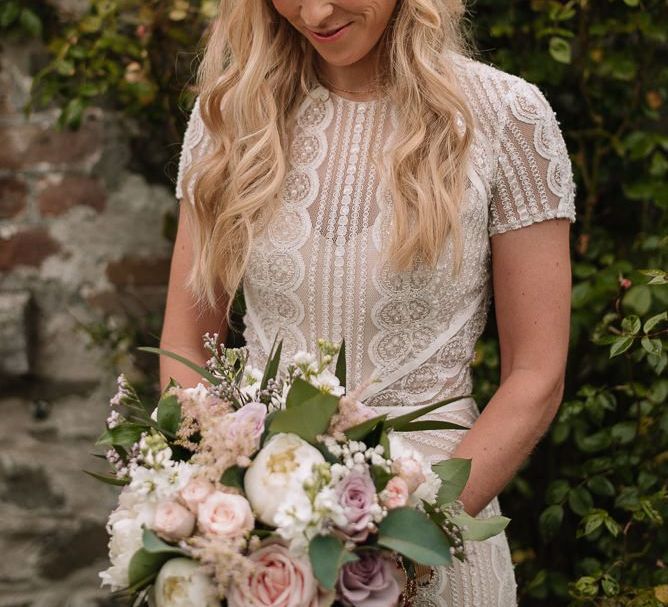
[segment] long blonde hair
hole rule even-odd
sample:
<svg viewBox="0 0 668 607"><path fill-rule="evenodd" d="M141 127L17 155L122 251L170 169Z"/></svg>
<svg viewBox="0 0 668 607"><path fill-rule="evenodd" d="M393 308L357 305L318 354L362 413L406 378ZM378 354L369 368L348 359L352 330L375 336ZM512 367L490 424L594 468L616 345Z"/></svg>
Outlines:
<svg viewBox="0 0 668 607"><path fill-rule="evenodd" d="M293 111L307 92L317 85L314 48L275 9L270 0L221 0L218 14L210 29L195 86L200 98L200 112L211 139L210 151L192 162L183 175L184 182L194 178L194 205L187 204L196 257L187 282L198 302L218 309L221 295L225 300L225 314L229 321L233 298L243 279L257 225L265 222L277 206L281 187L288 168L284 151L288 149ZM473 132L473 117L456 83L453 67L446 59L447 50L464 55L468 43L462 25L465 12L462 0L400 0L379 43L380 55L387 58L387 94L397 105L399 122L387 167L378 167L387 174L393 209L393 229L384 254L396 272L412 268L418 260L434 266L449 233L453 236L454 271L460 272L463 246L458 211L465 191L467 159ZM465 128L458 130L457 115Z"/></svg>

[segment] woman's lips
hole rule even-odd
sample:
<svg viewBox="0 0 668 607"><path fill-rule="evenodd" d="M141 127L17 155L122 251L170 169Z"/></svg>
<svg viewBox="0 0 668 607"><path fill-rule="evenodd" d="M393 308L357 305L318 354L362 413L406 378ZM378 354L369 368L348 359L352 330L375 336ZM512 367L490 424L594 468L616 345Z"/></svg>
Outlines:
<svg viewBox="0 0 668 607"><path fill-rule="evenodd" d="M335 30L331 30L328 34L322 33L318 33L311 30L308 30L312 37L318 41L327 42L337 40L342 36L343 36L348 29L351 24L351 22Z"/></svg>

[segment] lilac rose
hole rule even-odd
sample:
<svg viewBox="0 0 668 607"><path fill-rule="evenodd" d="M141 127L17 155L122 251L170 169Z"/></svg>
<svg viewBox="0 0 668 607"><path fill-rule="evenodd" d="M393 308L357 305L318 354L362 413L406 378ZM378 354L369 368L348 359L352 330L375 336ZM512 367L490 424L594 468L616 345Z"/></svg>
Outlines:
<svg viewBox="0 0 668 607"><path fill-rule="evenodd" d="M337 594L346 606L357 607L396 607L405 583L405 577L395 563L388 557L377 551L363 551L358 554L360 560L348 563L341 569L337 584Z"/></svg>
<svg viewBox="0 0 668 607"><path fill-rule="evenodd" d="M376 489L372 480L368 473L353 470L345 477L341 481L336 489L339 503L343 508L347 523L338 529L349 539L356 542L362 542L366 540L369 533L369 526L372 522L374 513L378 508Z"/></svg>

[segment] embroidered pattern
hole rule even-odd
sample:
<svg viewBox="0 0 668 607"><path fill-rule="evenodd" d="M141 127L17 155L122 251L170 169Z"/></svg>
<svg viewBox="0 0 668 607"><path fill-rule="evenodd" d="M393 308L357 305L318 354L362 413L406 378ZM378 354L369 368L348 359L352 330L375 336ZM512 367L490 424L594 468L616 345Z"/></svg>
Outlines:
<svg viewBox="0 0 668 607"><path fill-rule="evenodd" d="M392 200L386 184L380 180L376 164L385 160L397 125L397 112L387 99L362 102L347 100L319 86L300 104L289 153L289 169L281 191L279 209L254 244L243 284L247 307L244 334L253 365L260 366L276 336L283 341L283 361L301 349L314 350L317 337L346 341L348 390L374 374L379 381L370 385L362 397L381 412L396 412L398 407L425 404L451 396L472 393L471 365L477 340L484 328L492 298L490 236L554 217L575 218L575 187L568 153L553 110L539 89L526 81L476 61L456 56L453 66L476 119L465 197L460 208L464 250L461 275L452 276L453 248L449 239L434 271L423 266L409 272L395 273L381 260L380 251L391 229ZM415 607L511 607L516 604L516 586L505 534L490 541L469 545L469 560L438 571L429 584L421 589ZM176 196L183 196L181 179L186 166L210 144L195 105L184 140ZM463 432L432 431L409 437L422 452L437 460L452 454ZM479 414L476 403L471 398L433 416L471 426ZM481 516L499 513L498 501L494 499Z"/></svg>

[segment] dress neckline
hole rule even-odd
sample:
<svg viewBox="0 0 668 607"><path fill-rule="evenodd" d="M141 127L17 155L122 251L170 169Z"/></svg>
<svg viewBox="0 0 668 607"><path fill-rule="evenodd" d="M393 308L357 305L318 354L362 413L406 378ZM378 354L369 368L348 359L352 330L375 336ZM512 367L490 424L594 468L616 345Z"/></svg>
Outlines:
<svg viewBox="0 0 668 607"><path fill-rule="evenodd" d="M370 105L388 97L385 95L371 99L365 100L356 100L341 96L322 84L318 84L311 90L310 94L314 97L323 101L330 97L333 99L337 99L349 104L358 105Z"/></svg>

